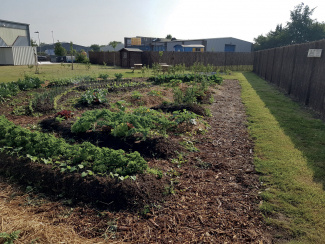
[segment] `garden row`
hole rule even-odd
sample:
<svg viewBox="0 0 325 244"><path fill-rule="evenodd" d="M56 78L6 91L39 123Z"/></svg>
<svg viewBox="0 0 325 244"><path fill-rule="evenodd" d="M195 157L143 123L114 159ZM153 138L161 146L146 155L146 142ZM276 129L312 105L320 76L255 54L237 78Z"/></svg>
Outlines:
<svg viewBox="0 0 325 244"><path fill-rule="evenodd" d="M73 79L63 81L52 81L51 85L46 88L41 88L42 80L25 77L25 86L21 85L23 81L13 82L1 87L11 92L2 96L9 98L21 91L37 88L41 89L31 93L24 115L33 116L35 112L54 115L55 123L59 124L64 121L69 122L64 124L69 126L70 133L78 137L79 134L86 135L95 132L124 140L131 139L135 144L148 139L152 141L158 138L166 138L171 135L184 133L183 129L203 124L203 131L208 127L201 115L209 115L208 111L202 112L202 108L196 104L202 102L205 96L205 103L211 103L213 98L209 92L209 86L221 83L222 79L214 75L209 76L201 74L185 75L156 76L156 81L174 92L174 103L165 102L158 106L151 108L134 106L128 107L126 102L122 100L114 103L109 103L108 94L109 86L122 86L128 84L135 87L141 83L151 85L151 83L127 81L117 78L113 81L109 81L104 77L96 81L87 79L77 82ZM58 137L60 133L54 135L41 132L28 130L9 121L5 116L0 116L0 148L2 152L23 159L28 159L41 165L54 172L58 172L63 175L77 175L81 178L103 177L103 179L135 179L136 175L143 177L145 172L161 177L162 173L158 170L149 168L148 163L138 151L130 149L108 148L86 140L68 140ZM66 93L74 93L76 97L73 107L80 103L85 106L92 105L78 118L74 118L71 110L59 110L61 99ZM150 95L155 96L162 96L159 91L151 90ZM95 88L97 84L107 86L103 89ZM141 98L142 94L138 92L136 97L132 95L134 99ZM101 104L106 104L104 109L97 109ZM80 89L80 84L88 89ZM153 77L148 80L153 82ZM123 97L123 92L119 95Z"/></svg>

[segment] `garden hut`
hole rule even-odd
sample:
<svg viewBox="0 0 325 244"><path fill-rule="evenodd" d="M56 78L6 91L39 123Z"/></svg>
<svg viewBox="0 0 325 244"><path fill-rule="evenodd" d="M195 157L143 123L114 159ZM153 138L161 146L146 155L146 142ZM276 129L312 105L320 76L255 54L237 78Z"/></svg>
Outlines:
<svg viewBox="0 0 325 244"><path fill-rule="evenodd" d="M135 48L124 48L120 50L121 66L122 67L129 68L134 67L134 64L142 64L142 50Z"/></svg>

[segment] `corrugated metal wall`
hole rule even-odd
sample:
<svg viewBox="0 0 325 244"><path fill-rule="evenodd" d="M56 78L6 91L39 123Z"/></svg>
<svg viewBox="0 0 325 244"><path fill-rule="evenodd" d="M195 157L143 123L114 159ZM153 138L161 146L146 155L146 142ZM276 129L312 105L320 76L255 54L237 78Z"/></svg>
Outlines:
<svg viewBox="0 0 325 244"><path fill-rule="evenodd" d="M1 47L0 50L0 65L14 65L14 63L12 49L11 47Z"/></svg>
<svg viewBox="0 0 325 244"><path fill-rule="evenodd" d="M36 47L30 47L28 46L24 47L20 47L16 46L18 47L12 47L14 61L14 65L30 65L35 64L35 61Z"/></svg>
<svg viewBox="0 0 325 244"><path fill-rule="evenodd" d="M32 47L28 46L22 47L18 46L16 47L1 47L0 50L0 65L34 65L35 63L35 59L36 47Z"/></svg>

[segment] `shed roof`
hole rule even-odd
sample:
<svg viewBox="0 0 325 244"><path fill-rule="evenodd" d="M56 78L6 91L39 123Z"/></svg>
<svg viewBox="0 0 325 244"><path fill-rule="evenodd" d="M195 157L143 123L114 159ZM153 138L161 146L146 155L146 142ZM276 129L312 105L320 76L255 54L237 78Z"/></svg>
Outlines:
<svg viewBox="0 0 325 244"><path fill-rule="evenodd" d="M137 48L124 48L120 50L120 52L125 50L131 52L143 52L143 51Z"/></svg>

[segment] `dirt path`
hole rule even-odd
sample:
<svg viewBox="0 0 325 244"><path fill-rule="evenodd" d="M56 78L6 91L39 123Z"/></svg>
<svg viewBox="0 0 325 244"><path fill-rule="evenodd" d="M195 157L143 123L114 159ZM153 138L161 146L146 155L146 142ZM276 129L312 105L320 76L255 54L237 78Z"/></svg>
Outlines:
<svg viewBox="0 0 325 244"><path fill-rule="evenodd" d="M247 131L245 110L240 98L240 88L238 81L226 80L215 96L215 102L211 107L212 116L209 121L211 128L206 135L196 135L194 143L200 152L189 154L178 167L170 168L169 175L171 183L167 190L171 195L161 204L148 206L141 211L136 213L122 212L105 212L83 207L68 207L60 203L40 200L16 189L1 179L0 203L1 209L1 232L22 229L22 244L26 239L30 241L37 238L40 243L58 243L59 239L63 243L111 243L115 242L140 243L272 243L271 239L258 207L260 200L258 196L260 185L252 163L253 145L249 138ZM6 225L10 226L14 229L8 229Z"/></svg>

